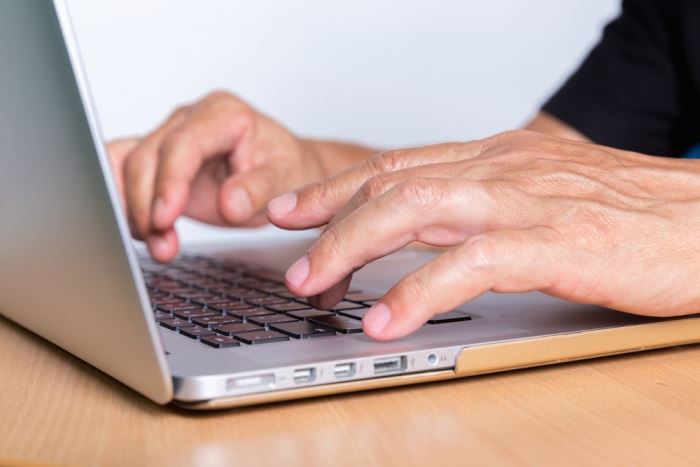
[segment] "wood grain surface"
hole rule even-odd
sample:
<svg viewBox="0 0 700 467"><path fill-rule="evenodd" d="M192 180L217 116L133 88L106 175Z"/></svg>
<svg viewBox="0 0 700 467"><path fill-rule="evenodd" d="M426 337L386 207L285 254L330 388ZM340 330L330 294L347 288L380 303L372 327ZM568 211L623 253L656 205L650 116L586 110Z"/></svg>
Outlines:
<svg viewBox="0 0 700 467"><path fill-rule="evenodd" d="M696 345L452 381L210 413L189 413L176 408L157 406L102 373L0 317L0 465L151 466L330 465L700 465L700 346Z"/></svg>

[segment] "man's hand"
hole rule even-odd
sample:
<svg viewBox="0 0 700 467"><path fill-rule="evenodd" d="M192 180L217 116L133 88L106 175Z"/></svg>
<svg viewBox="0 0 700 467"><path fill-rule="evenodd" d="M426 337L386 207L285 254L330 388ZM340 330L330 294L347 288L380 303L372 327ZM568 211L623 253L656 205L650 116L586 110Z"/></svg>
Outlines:
<svg viewBox="0 0 700 467"><path fill-rule="evenodd" d="M659 316L681 315L700 311L700 167L697 162L647 156L586 143L519 131L465 144L448 144L382 153L327 181L274 199L268 207L268 218L282 228L301 229L329 224L319 240L287 271L287 286L296 294L313 298L319 306L330 306L345 293L352 272L366 264L415 241L452 248L397 283L367 314L362 325L370 336L380 339L395 339L416 330L432 315L450 310L488 291L511 292L540 291L575 302L595 304L632 313Z"/></svg>
<svg viewBox="0 0 700 467"><path fill-rule="evenodd" d="M168 261L177 254L178 246L174 225L178 216L185 215L210 224L236 226L256 226L266 222L264 211L269 200L279 194L322 179L329 174L314 145L298 138L279 124L228 93L216 92L194 104L178 109L157 129L143 138L119 140L108 145L114 172L133 235L146 241L153 256L160 261Z"/></svg>

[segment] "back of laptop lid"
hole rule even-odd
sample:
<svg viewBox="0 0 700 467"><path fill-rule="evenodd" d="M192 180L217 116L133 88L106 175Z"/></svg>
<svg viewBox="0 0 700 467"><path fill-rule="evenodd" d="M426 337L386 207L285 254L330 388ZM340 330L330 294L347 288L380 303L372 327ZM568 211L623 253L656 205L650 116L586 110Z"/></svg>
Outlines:
<svg viewBox="0 0 700 467"><path fill-rule="evenodd" d="M148 302L113 184L83 77L65 7L61 1L35 0L2 0L0 4L0 313L93 365L157 402L166 403L171 399L172 385L155 324L148 314Z"/></svg>

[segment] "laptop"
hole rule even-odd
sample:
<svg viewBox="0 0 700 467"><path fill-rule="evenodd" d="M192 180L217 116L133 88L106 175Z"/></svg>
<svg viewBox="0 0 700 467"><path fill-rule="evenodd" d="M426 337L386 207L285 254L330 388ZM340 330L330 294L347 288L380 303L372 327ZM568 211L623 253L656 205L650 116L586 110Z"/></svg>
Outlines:
<svg viewBox="0 0 700 467"><path fill-rule="evenodd" d="M285 289L281 272L308 248L308 241L291 238L271 244L246 243L220 248L209 246L187 251L170 265L154 264L131 240L114 184L66 5L60 0L6 0L0 3L0 307L2 315L89 363L158 404L172 403L191 409L223 408L441 380L700 341L700 320L697 316L663 320L640 317L595 307L569 303L540 294L488 294L447 314L436 316L414 334L392 342L376 342L361 332L361 320L368 307L399 278L432 258L435 251L408 248L367 266L356 276L345 299L331 310L317 310Z"/></svg>

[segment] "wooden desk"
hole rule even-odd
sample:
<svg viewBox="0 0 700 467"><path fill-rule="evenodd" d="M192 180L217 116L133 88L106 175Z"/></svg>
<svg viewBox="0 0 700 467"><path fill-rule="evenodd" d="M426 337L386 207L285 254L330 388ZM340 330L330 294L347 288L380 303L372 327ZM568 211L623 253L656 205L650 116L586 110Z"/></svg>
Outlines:
<svg viewBox="0 0 700 467"><path fill-rule="evenodd" d="M222 412L197 414L155 405L105 375L7 321L0 318L0 459L64 465L106 466L185 465L209 466L252 465L498 465L502 464L551 465L603 464L610 465L698 465L700 461L700 345L439 383Z"/></svg>

